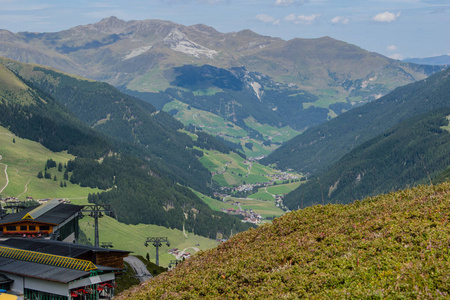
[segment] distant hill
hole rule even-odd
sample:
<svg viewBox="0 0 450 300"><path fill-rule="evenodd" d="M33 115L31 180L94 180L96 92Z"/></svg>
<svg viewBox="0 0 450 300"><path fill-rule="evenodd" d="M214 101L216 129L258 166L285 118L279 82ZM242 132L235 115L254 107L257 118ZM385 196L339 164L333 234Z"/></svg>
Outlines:
<svg viewBox="0 0 450 300"><path fill-rule="evenodd" d="M450 64L450 55L442 55L440 56L431 57L423 58L411 58L405 59L402 61L406 62L418 64L429 65L444 65L449 66Z"/></svg>
<svg viewBox="0 0 450 300"><path fill-rule="evenodd" d="M222 33L205 25L185 26L161 20L124 21L111 16L94 24L82 25L55 33L10 32L6 30L0 30L0 55L24 62L47 65L69 73L106 82L153 104L159 110L176 100L183 102L192 107L211 113L225 120L213 129L199 119L195 125L240 145L249 154L260 156L244 147L249 138L260 146L260 154L267 154L289 138L280 132L287 129L301 132L310 127L324 122L354 107L381 97L395 88L425 78L443 67L419 65L393 60L376 53L366 51L356 46L327 37L315 39L294 39L286 41L279 38L259 35L249 30L229 33ZM217 131L216 127L226 129L229 121L244 131L243 135L229 135L227 131ZM166 107L186 125L191 124L179 112ZM268 124L276 131L268 134L263 128Z"/></svg>
<svg viewBox="0 0 450 300"><path fill-rule="evenodd" d="M185 134L178 132L182 125L165 113L158 113L149 104L121 93L109 85L71 76L42 66L24 64L6 59L0 59L0 125L7 128L18 136L38 142L53 151L66 151L77 157L67 162L67 178L71 183L102 190L89 195L89 200L98 204L111 204L117 213L119 221L131 224L146 223L187 230L203 236L215 238L218 233L227 236L250 227L237 218L213 211L188 188L178 183L187 184L190 174L192 178L190 187L196 186L195 181L202 178L201 172L196 173L196 165L205 170L204 174L211 175L201 164L193 153L194 142ZM171 162L185 159L172 169ZM208 189L205 182L200 181L199 188ZM209 147L211 143L203 142L202 147ZM188 172L183 175L184 166ZM220 142L214 141L226 149ZM174 160L169 160L172 154Z"/></svg>
<svg viewBox="0 0 450 300"><path fill-rule="evenodd" d="M424 80L398 88L384 97L360 107L355 108L325 123L310 129L292 139L276 150L262 162L267 164L276 163L281 169L290 168L307 173L317 173L326 170L343 156L356 147L373 138L399 123L411 117L439 108L450 107L449 95L450 87L450 68Z"/></svg>
<svg viewBox="0 0 450 300"><path fill-rule="evenodd" d="M241 233L214 249L202 252L184 262L173 270L158 276L148 282L116 296L117 300L128 299L195 299L199 298L228 299L236 298L261 299L382 299L399 298L414 299L424 297L440 299L448 298L449 293L448 280L448 240L450 240L448 218L450 211L450 183L446 183L436 186L424 186L370 198L347 205L319 205L290 213L274 220L272 224Z"/></svg>
<svg viewBox="0 0 450 300"><path fill-rule="evenodd" d="M282 203L291 209L295 209L321 203L348 203L358 199L408 187L423 183L431 183L439 174L450 166L450 108L442 108L431 112L411 118L386 131L382 134L362 144L351 151L336 163L328 170L310 178L306 183L287 195Z"/></svg>

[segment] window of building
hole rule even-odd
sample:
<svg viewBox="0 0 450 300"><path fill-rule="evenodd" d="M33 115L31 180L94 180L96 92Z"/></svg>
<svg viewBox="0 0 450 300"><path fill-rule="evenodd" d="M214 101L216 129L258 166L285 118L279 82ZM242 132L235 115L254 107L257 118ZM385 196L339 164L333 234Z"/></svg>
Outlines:
<svg viewBox="0 0 450 300"><path fill-rule="evenodd" d="M31 231L35 231L36 230L36 226L29 226L29 230Z"/></svg>
<svg viewBox="0 0 450 300"><path fill-rule="evenodd" d="M16 231L16 226L7 226L6 229L8 231Z"/></svg>
<svg viewBox="0 0 450 300"><path fill-rule="evenodd" d="M27 231L27 226L20 226L20 231Z"/></svg>
<svg viewBox="0 0 450 300"><path fill-rule="evenodd" d="M40 228L40 230L46 231L50 230L50 227L47 225L42 225L38 227Z"/></svg>

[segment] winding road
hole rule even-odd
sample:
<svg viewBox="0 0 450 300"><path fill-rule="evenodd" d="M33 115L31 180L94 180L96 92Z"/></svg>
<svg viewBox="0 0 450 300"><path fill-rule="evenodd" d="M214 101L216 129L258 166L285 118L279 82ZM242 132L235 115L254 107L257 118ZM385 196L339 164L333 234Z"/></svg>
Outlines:
<svg viewBox="0 0 450 300"><path fill-rule="evenodd" d="M4 166L5 164L5 169L4 171L6 179L6 183L4 187L0 189L0 193L3 192L4 189L8 186L9 182L9 178L7 172L7 167L8 167L5 163ZM0 154L0 159L1 161L2 157ZM2 163L0 163L0 164L4 164Z"/></svg>
<svg viewBox="0 0 450 300"><path fill-rule="evenodd" d="M137 278L141 281L139 282L143 282L154 277L151 274L147 269L145 265L141 260L136 257L132 256L124 257L124 261L128 263L135 271Z"/></svg>

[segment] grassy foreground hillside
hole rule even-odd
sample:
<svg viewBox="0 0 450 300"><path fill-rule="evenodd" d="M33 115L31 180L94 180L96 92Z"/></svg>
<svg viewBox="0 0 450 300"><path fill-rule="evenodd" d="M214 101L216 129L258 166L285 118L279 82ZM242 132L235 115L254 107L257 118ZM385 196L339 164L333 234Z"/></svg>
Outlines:
<svg viewBox="0 0 450 300"><path fill-rule="evenodd" d="M424 186L370 198L345 205L315 206L292 212L274 220L273 224L264 226L241 233L214 249L199 253L172 271L161 275L141 286L121 294L115 299L195 299L201 297L220 299L240 298L253 299L261 298L286 299L306 298L319 299L342 299L347 298L372 299L387 298L410 299L444 299L450 294L450 234L449 227L450 205L450 182L435 186Z"/></svg>

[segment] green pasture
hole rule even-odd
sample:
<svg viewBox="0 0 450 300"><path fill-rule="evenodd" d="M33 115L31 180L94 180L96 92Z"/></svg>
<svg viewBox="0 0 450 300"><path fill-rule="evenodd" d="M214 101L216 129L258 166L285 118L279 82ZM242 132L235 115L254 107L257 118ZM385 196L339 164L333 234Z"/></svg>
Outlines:
<svg viewBox="0 0 450 300"><path fill-rule="evenodd" d="M283 215L285 212L281 209L275 206L275 202L273 198L271 200L267 201L255 199L245 198L227 197L224 202L204 195L198 192L194 191L200 199L201 199L212 209L220 212L222 208L227 209L232 208L237 209L238 207L232 204L236 202L240 202L241 209L251 209L263 217L270 217L275 216L277 217Z"/></svg>
<svg viewBox="0 0 450 300"><path fill-rule="evenodd" d="M0 194L4 198L9 196L18 198L23 201L28 195L35 199L56 198L82 198L86 199L89 193L99 192L99 189L83 188L66 181L67 187L60 187L60 182L63 181L63 172L58 172L56 167L49 170L52 179L38 179L37 175L39 171L43 172L47 159L52 159L58 163L60 162L64 165L69 160L75 158L66 152L55 153L42 146L41 144L15 136L11 132L0 126L0 154L2 158L0 161L0 191L6 184L5 168L7 164L7 171L9 183ZM55 175L57 180L53 181Z"/></svg>
<svg viewBox="0 0 450 300"><path fill-rule="evenodd" d="M127 86L128 89L137 91L142 92L156 92L163 91L170 87L170 85L165 77L164 78L163 70L158 67L154 67L148 72L144 74L133 79Z"/></svg>
<svg viewBox="0 0 450 300"><path fill-rule="evenodd" d="M267 191L272 194L282 195L286 193L288 193L295 189L303 183L301 182L292 182L294 183L283 184L267 187Z"/></svg>
<svg viewBox="0 0 450 300"><path fill-rule="evenodd" d="M244 152L248 157L254 157L271 154L279 145L274 144L267 146L263 145L261 141L252 138L248 138L248 134L245 130L233 123L215 114L197 109L192 107L187 104L177 100L175 100L165 104L163 110L166 111L177 110L177 113L173 116L187 126L191 124L213 135L220 135L225 139L241 145ZM267 138L271 137L273 143L280 143L286 141L301 133L289 127L278 128L265 124L260 124L250 117L245 120L246 125L262 133ZM252 149L245 147L245 144L251 142L253 145ZM213 93L216 91L205 91L205 93Z"/></svg>
<svg viewBox="0 0 450 300"><path fill-rule="evenodd" d="M266 191L266 188L260 188L259 187L258 192L248 196L248 198L255 199L257 199L267 201L275 201L275 200L274 196Z"/></svg>
<svg viewBox="0 0 450 300"><path fill-rule="evenodd" d="M201 193L194 190L192 190L196 195L212 209L216 211L221 211L222 208L226 209L236 207L234 206L233 206L229 203L214 199Z"/></svg>
<svg viewBox="0 0 450 300"><path fill-rule="evenodd" d="M261 133L264 137L268 138L270 137L272 142L276 143L277 142L284 142L291 139L302 132L297 131L288 126L280 128L274 127L268 124L261 124L256 121L252 116L244 120L245 124L251 128L256 130ZM267 148L267 146L261 146Z"/></svg>
<svg viewBox="0 0 450 300"><path fill-rule="evenodd" d="M178 110L177 114L174 117L180 121L185 125L191 124L196 126L214 135L223 134L227 136L236 137L243 137L247 136L247 132L238 126L227 120L223 118L212 113L200 110L192 107L187 104L177 100L174 100L164 105L163 111L169 111L174 109Z"/></svg>
<svg viewBox="0 0 450 300"><path fill-rule="evenodd" d="M274 196L277 195L283 195L290 192L298 187L301 183L302 182L293 182L295 183L283 184L275 185L267 187L262 187L258 189L258 192L248 196L248 198L257 199L268 201L273 201L275 200Z"/></svg>
<svg viewBox="0 0 450 300"><path fill-rule="evenodd" d="M236 186L244 184L244 182L248 184L260 183L269 181L271 179L266 175L278 173L277 171L262 165L256 162L253 162L250 168L250 162L244 163L245 159L233 152L226 154L220 152L214 151L203 150L204 154L200 159L201 163L212 172L221 172L226 171L223 173L214 175L213 180L217 182L221 186Z"/></svg>
<svg viewBox="0 0 450 300"><path fill-rule="evenodd" d="M219 242L187 232L185 236L181 230L165 228L161 226L144 224L132 225L121 223L114 219L109 217L103 217L99 219L99 245L103 242L111 242L114 249L130 251L132 255L142 255L144 258L149 252L151 262L155 262L156 251L154 245L144 246L147 237L167 237L170 243L170 248L164 244L159 248L159 260L161 266L166 267L170 264L170 260L175 260L175 256L168 253L168 249L175 248L182 250L187 248L186 252L190 252L192 254L196 252L192 247L197 248L201 250L205 250L213 248L217 246ZM95 238L94 219L86 215L80 222L80 228L86 235L92 244L94 244Z"/></svg>
<svg viewBox="0 0 450 300"><path fill-rule="evenodd" d="M277 217L286 213L283 210L275 206L275 201L268 201L253 199L248 199L231 197L226 200L227 203L240 202L241 209L252 209L255 213L259 214L264 218L268 217L277 216ZM231 207L236 208L236 205Z"/></svg>

